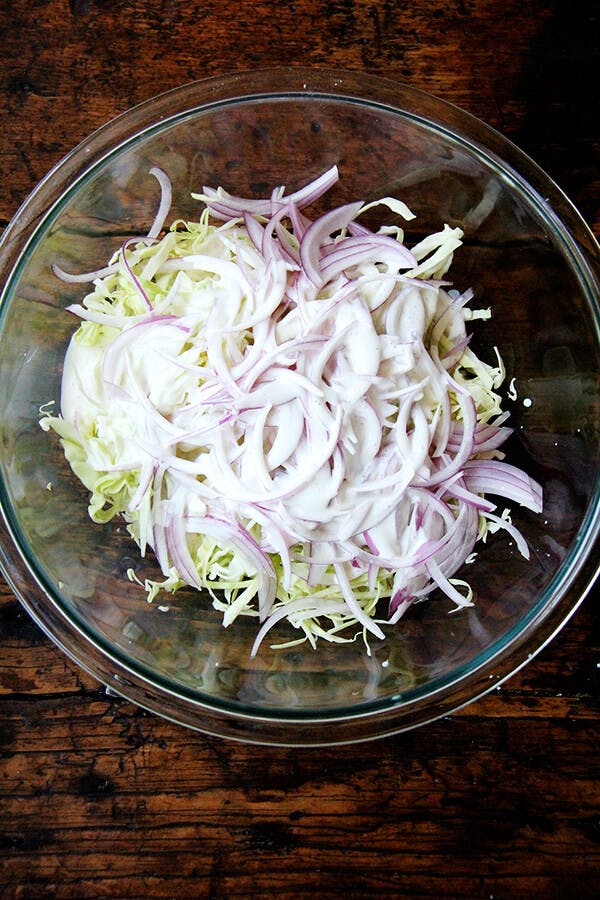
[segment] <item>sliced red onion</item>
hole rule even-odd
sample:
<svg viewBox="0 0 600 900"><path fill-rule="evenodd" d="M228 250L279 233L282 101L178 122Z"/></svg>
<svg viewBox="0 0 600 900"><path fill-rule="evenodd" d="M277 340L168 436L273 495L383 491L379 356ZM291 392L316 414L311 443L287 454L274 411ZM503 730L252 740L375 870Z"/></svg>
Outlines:
<svg viewBox="0 0 600 900"><path fill-rule="evenodd" d="M292 233L298 242L300 244L304 234L312 221L308 217L302 214L296 204L288 200L287 209L292 229Z"/></svg>
<svg viewBox="0 0 600 900"><path fill-rule="evenodd" d="M320 262L322 245L335 232L345 229L358 213L362 206L362 202L354 202L337 208L323 215L309 226L303 236L300 246L300 260L305 274L314 285L319 287L323 284L324 278L322 274Z"/></svg>
<svg viewBox="0 0 600 900"><path fill-rule="evenodd" d="M207 186L203 187L203 194L206 199L206 203L214 218L226 221L232 218L242 216L245 212L255 216L264 216L269 217L281 204L289 202L294 204L297 209L301 209L313 203L329 190L339 178L337 167L333 166L313 181L297 191L284 198L283 189L278 189L267 199L248 199L231 195L221 189L216 189Z"/></svg>
<svg viewBox="0 0 600 900"><path fill-rule="evenodd" d="M176 317L170 316L150 317L144 315L136 318L131 317L130 326L122 331L107 348L104 354L102 369L102 375L104 380L113 384L118 383L122 371L127 362L132 344L159 329L175 329L185 334L189 331ZM135 376L133 380L137 383Z"/></svg>
<svg viewBox="0 0 600 900"><path fill-rule="evenodd" d="M473 606L472 602L464 598L460 593L450 582L443 573L440 568L433 560L429 560L426 564L427 571L438 586L455 604L458 609Z"/></svg>
<svg viewBox="0 0 600 900"><path fill-rule="evenodd" d="M446 481L463 467L473 452L474 442L474 431L476 423L476 410L472 396L461 390L456 390L456 397L463 416L463 433L460 446L452 458L443 463L437 471L424 480L427 487L433 487Z"/></svg>
<svg viewBox="0 0 600 900"><path fill-rule="evenodd" d="M474 432L474 451L479 454L501 447L512 434L514 429L505 426L503 427L496 422L495 423L477 427ZM455 450L460 445L463 430L462 423L456 421L453 425L447 444L447 449Z"/></svg>
<svg viewBox="0 0 600 900"><path fill-rule="evenodd" d="M247 530L238 523L207 516L202 518L187 516L185 520L185 526L188 531L199 534L207 534L225 543L231 543L248 561L255 568L259 582L258 597L260 618L263 622L269 614L275 599L277 587L277 580L275 571L272 561Z"/></svg>
<svg viewBox="0 0 600 900"><path fill-rule="evenodd" d="M445 493L455 498L464 503L472 505L482 511L491 512L496 508L495 504L481 496L470 491L455 482L449 485L445 485Z"/></svg>
<svg viewBox="0 0 600 900"><path fill-rule="evenodd" d="M236 217L241 217L246 213L255 216L270 216L272 211L273 203L271 199L256 200L252 199L244 199L233 196L222 190L217 190L208 186L203 186L203 196L213 218L222 221L227 221Z"/></svg>
<svg viewBox="0 0 600 900"><path fill-rule="evenodd" d="M163 228L171 207L172 199L172 188L170 179L164 171L158 166L154 166L149 169L150 174L154 175L159 183L161 191L161 198L159 207L154 220L147 236L150 240L157 238Z"/></svg>
<svg viewBox="0 0 600 900"><path fill-rule="evenodd" d="M382 630L372 618L366 614L355 596L343 564L334 563L334 566L338 583L350 612L365 629L380 639L384 639L385 636Z"/></svg>
<svg viewBox="0 0 600 900"><path fill-rule="evenodd" d="M512 523L501 517L486 511L484 516L498 525L509 533L514 540L521 555L526 559L530 559L530 550L522 534Z"/></svg>
<svg viewBox="0 0 600 900"><path fill-rule="evenodd" d="M125 269L136 290L141 297L147 309L152 310L152 305L147 294L144 290L138 278L134 272L127 258L127 247L135 241L131 239L122 244L120 252L120 257L123 263Z"/></svg>
<svg viewBox="0 0 600 900"><path fill-rule="evenodd" d="M348 232L354 236L363 237L373 236L373 231L363 224L354 220L348 224Z"/></svg>
<svg viewBox="0 0 600 900"><path fill-rule="evenodd" d="M265 233L265 229L261 223L252 215L247 210L243 214L243 222L250 239L258 251L262 251L264 237Z"/></svg>
<svg viewBox="0 0 600 900"><path fill-rule="evenodd" d="M67 283L81 284L93 282L97 279L102 279L117 272L118 270L118 262L86 273L70 273L66 271L57 263L53 263L51 267L54 274L61 280Z"/></svg>
<svg viewBox="0 0 600 900"><path fill-rule="evenodd" d="M291 194L286 198L287 202L291 203L299 210L303 209L312 204L326 193L336 184L339 179L339 172L337 166L334 165L304 187Z"/></svg>
<svg viewBox="0 0 600 900"><path fill-rule="evenodd" d="M363 537L367 546L371 553L375 556L379 556L379 551L369 532L363 532Z"/></svg>
<svg viewBox="0 0 600 900"><path fill-rule="evenodd" d="M191 586L201 590L204 586L189 550L187 533L185 520L181 514L172 515L169 523L165 529L165 534L167 550L175 568L182 579Z"/></svg>
<svg viewBox="0 0 600 900"><path fill-rule="evenodd" d="M521 470L505 462L496 460L481 459L466 461L463 467L464 480L469 490L476 493L489 493L504 497L530 509L539 514L543 508L541 487Z"/></svg>
<svg viewBox="0 0 600 900"><path fill-rule="evenodd" d="M348 237L340 241L326 253L320 267L322 276L326 280L330 280L343 271L353 266L371 262L378 262L387 263L390 267L411 269L417 265L417 261L407 248L399 242L390 237L383 235L373 235L368 237Z"/></svg>
<svg viewBox="0 0 600 900"><path fill-rule="evenodd" d="M127 510L130 514L139 507L145 495L150 489L153 482L157 466L155 461L147 458L141 466L139 482L138 488L131 498L127 506Z"/></svg>
<svg viewBox="0 0 600 900"><path fill-rule="evenodd" d="M292 269L297 269L300 261L299 251L291 241L289 232L282 225L283 218L289 218L289 209L285 206L274 214L266 224L263 233L262 244L260 250L266 260L273 258L286 261Z"/></svg>
<svg viewBox="0 0 600 900"><path fill-rule="evenodd" d="M159 268L159 273L186 271L206 272L220 276L228 282L228 289L236 288L240 295L252 293L253 287L242 272L239 266L228 260L216 258L205 254L189 254L189 255L166 260Z"/></svg>
<svg viewBox="0 0 600 900"><path fill-rule="evenodd" d="M348 609L344 601L324 601L319 598L314 598L309 595L286 603L277 608L263 624L257 635L251 651L251 657L256 656L259 648L266 635L279 620L286 619L291 620L300 618L304 612L303 619L309 619L334 615L347 615Z"/></svg>
<svg viewBox="0 0 600 900"><path fill-rule="evenodd" d="M408 610L414 601L414 597L408 593L404 587L395 591L390 599L389 610L390 615L389 622L391 624L396 624L404 613Z"/></svg>
<svg viewBox="0 0 600 900"><path fill-rule="evenodd" d="M277 554L282 566L282 576L281 581L283 588L287 591L291 590L292 571L290 547L294 542L293 538L285 533L280 522L274 514L268 514L256 505L245 508L241 505L240 510L248 521L256 521L261 527L263 536L261 548L264 552Z"/></svg>

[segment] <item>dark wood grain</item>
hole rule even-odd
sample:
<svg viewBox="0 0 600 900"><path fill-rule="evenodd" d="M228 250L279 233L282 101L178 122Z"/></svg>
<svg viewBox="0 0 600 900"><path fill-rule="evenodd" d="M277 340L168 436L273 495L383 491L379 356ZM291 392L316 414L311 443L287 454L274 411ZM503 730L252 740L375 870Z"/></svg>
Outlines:
<svg viewBox="0 0 600 900"><path fill-rule="evenodd" d="M0 582L0 898L175 898L383 896L425 898L594 898L600 895L600 791L598 785L600 630L597 587L554 642L504 686L448 719L391 739L335 749L264 749L221 741L176 727L110 694L56 650L22 611L4 581ZM597 234L600 230L597 79L600 45L596 4L508 0L380 0L298 0L294 3L155 0L15 0L0 3L0 225L6 224L35 183L78 141L113 115L158 92L205 75L274 64L343 66L410 82L469 110L512 138L544 166L577 205Z"/></svg>

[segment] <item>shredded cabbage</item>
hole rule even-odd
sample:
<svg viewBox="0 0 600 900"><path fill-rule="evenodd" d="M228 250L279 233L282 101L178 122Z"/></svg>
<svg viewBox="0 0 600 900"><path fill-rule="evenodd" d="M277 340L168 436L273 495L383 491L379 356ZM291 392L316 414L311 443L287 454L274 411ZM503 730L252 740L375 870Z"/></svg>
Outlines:
<svg viewBox="0 0 600 900"><path fill-rule="evenodd" d="M89 514L96 523L122 517L143 555L152 548L164 578L143 584L149 600L187 585L209 592L227 627L240 616L260 617L253 653L276 622L287 620L300 634L280 646L385 636L381 624L396 624L413 602L440 587L458 610L473 603L470 585L453 577L487 533L505 526L526 556L529 550L506 513L496 517L490 493L541 511L541 488L504 460L500 447L510 433L498 391L505 374L499 354L495 364L484 363L470 348L466 322L489 316L489 310L470 310L471 292L452 291L444 278L462 238L461 230L447 225L408 250L399 225L386 225L374 233L358 221L362 212L379 205L407 220L414 216L402 202L387 197L375 204L354 203L331 210L313 222L303 210L336 183L335 167L290 196L280 187L262 201L235 197L218 187L194 196L205 206L196 222L176 221L160 239L171 190L164 172L153 168L163 193L160 213L147 237L126 242L101 271L73 277L55 265L56 275L72 281L93 281L93 289L71 310L81 321L65 356L60 415L43 414L40 426L59 435L68 463L90 493Z"/></svg>

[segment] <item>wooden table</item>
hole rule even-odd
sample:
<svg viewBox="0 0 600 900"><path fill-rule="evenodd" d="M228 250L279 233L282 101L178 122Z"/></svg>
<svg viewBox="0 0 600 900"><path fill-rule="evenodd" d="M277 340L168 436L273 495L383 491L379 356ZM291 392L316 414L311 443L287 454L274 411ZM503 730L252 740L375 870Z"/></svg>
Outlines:
<svg viewBox="0 0 600 900"><path fill-rule="evenodd" d="M32 623L2 581L0 585L0 898L178 898L380 896L426 898L590 898L600 896L600 790L598 784L599 593L596 588L553 644L505 686L454 716L397 738L336 749L261 749L201 736L143 712L105 690L63 657ZM233 0L4 0L0 5L0 106L0 226L5 225L37 181L76 143L105 120L160 91L194 79L235 69L278 64L324 65L369 71L409 82L464 107L515 140L558 181L598 234L600 230L598 159L598 18L594 2L549 0L302 0L286 3Z"/></svg>

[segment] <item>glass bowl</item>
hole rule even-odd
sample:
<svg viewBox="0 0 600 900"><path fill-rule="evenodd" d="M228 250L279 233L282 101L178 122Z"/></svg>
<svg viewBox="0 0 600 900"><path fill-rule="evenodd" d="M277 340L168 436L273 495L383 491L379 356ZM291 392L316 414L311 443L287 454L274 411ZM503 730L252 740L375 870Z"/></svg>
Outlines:
<svg viewBox="0 0 600 900"><path fill-rule="evenodd" d="M37 187L6 230L1 246L0 395L2 570L19 599L47 634L80 665L121 695L176 722L213 734L264 744L313 745L358 741L402 731L447 714L497 685L542 648L574 611L597 574L599 517L599 249L592 235L564 195L536 165L500 135L462 111L402 84L358 74L292 68L240 73L183 86L140 105L102 127L67 156ZM56 439L39 429L39 407L59 397L62 361L74 324L64 307L80 300L86 289L59 281L50 273L53 261L78 271L100 267L125 238L146 231L157 210L157 182L147 175L151 166L162 166L173 182L172 218L193 218L199 206L189 195L208 183L242 195L261 196L280 183L292 190L337 163L342 178L326 200L332 204L391 195L402 198L418 216L407 228L408 242L447 223L465 230L464 246L450 269L456 286L470 287L494 315L474 328L477 348L484 356L499 348L518 399L506 398L514 433L506 447L508 460L522 467L544 487L543 514L513 508L513 519L532 548L526 561L505 534L493 535L468 572L476 605L454 615L443 595L413 606L396 627L385 629L385 639L372 639L370 656L363 643L304 645L273 652L265 641L255 659L249 655L257 624L247 619L224 629L208 598L187 589L167 599L168 613L151 603L125 573L133 567L140 579L158 573L152 557L142 561L121 523L95 524L87 516L87 493L71 473Z"/></svg>

